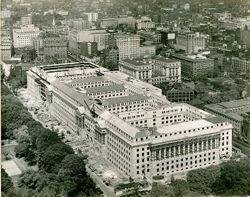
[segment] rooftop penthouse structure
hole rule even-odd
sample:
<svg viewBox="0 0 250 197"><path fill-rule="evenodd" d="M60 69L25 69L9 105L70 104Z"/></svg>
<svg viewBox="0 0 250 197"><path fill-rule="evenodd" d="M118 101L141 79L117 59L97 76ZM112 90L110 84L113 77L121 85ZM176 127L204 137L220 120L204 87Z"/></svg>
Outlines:
<svg viewBox="0 0 250 197"><path fill-rule="evenodd" d="M102 152L106 159L121 172L125 175L135 178L141 178L145 177L150 181L158 176L168 179L173 175L187 172L193 169L197 169L220 163L223 158L230 158L232 154L232 125L224 119L211 114L184 103L171 103L162 94L161 89L142 81L132 78L126 74L116 71L110 71L92 63L85 62L81 63L73 63L39 66L32 67L27 73L28 77L28 89L36 97L42 99L48 104L51 115L69 127L71 131L77 133L83 137L90 138L102 147Z"/></svg>

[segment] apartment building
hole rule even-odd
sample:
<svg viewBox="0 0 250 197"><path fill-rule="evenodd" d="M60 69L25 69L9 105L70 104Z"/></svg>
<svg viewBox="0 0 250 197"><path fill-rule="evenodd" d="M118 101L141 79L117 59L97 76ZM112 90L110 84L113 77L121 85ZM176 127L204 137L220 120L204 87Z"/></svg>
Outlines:
<svg viewBox="0 0 250 197"><path fill-rule="evenodd" d="M17 29L13 29L13 42L14 48L32 47L33 46L33 42L32 39L38 37L40 32L39 28L34 26L35 25L26 25L28 26L23 26Z"/></svg>
<svg viewBox="0 0 250 197"><path fill-rule="evenodd" d="M38 66L32 68L27 72L28 78L28 90L32 92L37 98L43 98L49 107L50 114L68 126L73 131L84 137L93 139L99 145L106 150L102 152L106 159L123 174L135 178L143 179L145 176L149 181L158 176L162 176L166 179L170 179L172 176L192 170L219 164L224 159L232 156L232 125L225 120L209 113L184 103L171 103L163 96L160 89L150 84L141 81L137 79L132 79L127 75L118 71L112 72L93 63L84 62L82 63L72 63L52 65ZM42 96L45 92L46 97Z"/></svg>

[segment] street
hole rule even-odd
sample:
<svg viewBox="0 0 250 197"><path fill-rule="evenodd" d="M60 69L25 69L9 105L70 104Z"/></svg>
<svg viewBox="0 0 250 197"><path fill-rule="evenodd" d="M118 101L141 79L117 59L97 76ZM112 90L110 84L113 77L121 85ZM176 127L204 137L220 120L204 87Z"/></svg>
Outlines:
<svg viewBox="0 0 250 197"><path fill-rule="evenodd" d="M105 197L114 197L116 196L112 188L107 186L103 183L102 179L89 169L89 168L86 164L86 170L95 183L98 185L103 192Z"/></svg>

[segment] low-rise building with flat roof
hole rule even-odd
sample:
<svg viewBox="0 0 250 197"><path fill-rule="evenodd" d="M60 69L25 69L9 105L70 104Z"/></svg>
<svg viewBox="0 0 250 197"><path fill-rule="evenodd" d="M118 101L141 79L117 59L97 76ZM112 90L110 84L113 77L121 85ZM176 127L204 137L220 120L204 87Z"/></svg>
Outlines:
<svg viewBox="0 0 250 197"><path fill-rule="evenodd" d="M227 119L233 126L237 133L241 135L242 134L243 120L244 119L242 115L243 114L250 112L250 97L248 97L248 98L226 102L221 102L223 103L205 105L205 110L209 112L217 115Z"/></svg>

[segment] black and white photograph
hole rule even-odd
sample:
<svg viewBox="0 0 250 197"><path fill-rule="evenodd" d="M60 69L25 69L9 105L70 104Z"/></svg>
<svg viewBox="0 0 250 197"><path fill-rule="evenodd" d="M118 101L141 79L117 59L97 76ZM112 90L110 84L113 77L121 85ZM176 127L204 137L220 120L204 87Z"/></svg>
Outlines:
<svg viewBox="0 0 250 197"><path fill-rule="evenodd" d="M244 197L250 196L250 0L0 0L1 9L0 14L1 124L1 197Z"/></svg>

